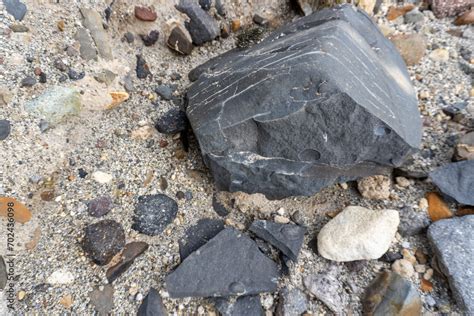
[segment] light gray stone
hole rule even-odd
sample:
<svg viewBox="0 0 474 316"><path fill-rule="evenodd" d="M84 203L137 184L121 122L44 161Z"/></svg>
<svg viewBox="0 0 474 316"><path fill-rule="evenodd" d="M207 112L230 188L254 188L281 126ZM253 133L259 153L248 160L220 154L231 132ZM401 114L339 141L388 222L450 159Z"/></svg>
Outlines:
<svg viewBox="0 0 474 316"><path fill-rule="evenodd" d="M113 59L112 49L110 44L112 40L111 39L106 32L103 27L102 19L99 13L92 9L81 7L80 11L83 17L83 23L85 27L89 30L90 34L94 41L98 51L99 56L107 60Z"/></svg>
<svg viewBox="0 0 474 316"><path fill-rule="evenodd" d="M458 304L468 314L474 314L474 268L473 264L474 252L474 214L466 216L440 220L432 224L428 230L428 237L433 247L437 260L439 266L448 279L451 289Z"/></svg>
<svg viewBox="0 0 474 316"><path fill-rule="evenodd" d="M187 92L187 115L200 145L204 160L211 170L218 188L225 191L243 191L249 193L263 193L270 198L281 198L294 195L310 195L335 182L344 182L365 176L387 173L390 168L401 165L407 156L417 149L421 140L421 122L415 93L403 61L391 42L387 40L365 13L349 5L344 5L307 16L277 30L261 42L245 50L237 49L226 53L194 69L188 76L196 81Z"/></svg>

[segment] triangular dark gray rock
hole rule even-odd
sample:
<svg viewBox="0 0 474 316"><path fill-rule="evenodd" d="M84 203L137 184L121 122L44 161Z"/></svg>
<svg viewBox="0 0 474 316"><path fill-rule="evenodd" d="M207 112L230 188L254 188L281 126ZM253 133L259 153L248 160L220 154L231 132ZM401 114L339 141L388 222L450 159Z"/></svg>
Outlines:
<svg viewBox="0 0 474 316"><path fill-rule="evenodd" d="M243 296L236 299L231 298L229 299L219 298L215 300L215 306L216 308L222 316L263 316L264 314L263 308L262 308L259 295L254 295L252 296Z"/></svg>
<svg viewBox="0 0 474 316"><path fill-rule="evenodd" d="M187 230L183 239L179 241L179 247L181 262L193 252L198 249L205 244L211 239L224 229L224 223L222 220L208 219L202 219L197 222L197 224L187 229Z"/></svg>
<svg viewBox="0 0 474 316"><path fill-rule="evenodd" d="M197 80L187 91L187 115L200 146L204 161L212 173L219 190L235 192L264 193L268 198L277 199L295 195L310 195L335 182L343 182L374 174L384 174L391 168L400 166L407 157L418 149L421 142L421 122L416 95L404 62L391 42L385 38L367 14L351 5L343 5L322 10L277 29L261 42L245 50L237 49L217 57L191 71L189 78Z"/></svg>
<svg viewBox="0 0 474 316"><path fill-rule="evenodd" d="M175 298L184 297L209 297L216 296L221 297L235 295L250 295L265 292L272 292L276 290L279 273L276 263L261 253L254 241L240 232L232 228L226 228L207 243L189 256L171 273L166 278L166 288L171 297Z"/></svg>
<svg viewBox="0 0 474 316"><path fill-rule="evenodd" d="M468 205L474 205L474 160L468 160L459 162L447 164L437 169L429 174L430 177L436 186L445 194L455 199L457 202Z"/></svg>
<svg viewBox="0 0 474 316"><path fill-rule="evenodd" d="M163 304L162 299L157 290L152 287L140 306L138 311L137 316L166 316L167 314L166 308Z"/></svg>
<svg viewBox="0 0 474 316"><path fill-rule="evenodd" d="M269 221L261 220L255 220L249 229L260 238L268 242L280 250L288 257L294 261L296 261L304 239L304 235L306 231L306 228L292 224L281 224Z"/></svg>

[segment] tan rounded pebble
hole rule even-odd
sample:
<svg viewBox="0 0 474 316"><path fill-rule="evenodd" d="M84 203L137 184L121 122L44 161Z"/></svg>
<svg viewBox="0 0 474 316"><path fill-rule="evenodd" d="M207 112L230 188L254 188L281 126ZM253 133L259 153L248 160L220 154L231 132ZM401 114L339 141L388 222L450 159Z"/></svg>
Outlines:
<svg viewBox="0 0 474 316"><path fill-rule="evenodd" d="M411 262L405 259L400 259L395 261L392 265L392 270L400 275L405 278L409 278L413 275L415 271L413 266Z"/></svg>
<svg viewBox="0 0 474 316"><path fill-rule="evenodd" d="M402 253L404 259L408 261L413 265L414 265L418 262L417 261L414 255L407 249L403 249L401 253Z"/></svg>
<svg viewBox="0 0 474 316"><path fill-rule="evenodd" d="M425 273L426 271L426 266L422 264L419 264L415 265L415 271L419 273Z"/></svg>
<svg viewBox="0 0 474 316"><path fill-rule="evenodd" d="M430 280L432 278L434 271L432 268L430 268L424 273L423 278L426 280Z"/></svg>

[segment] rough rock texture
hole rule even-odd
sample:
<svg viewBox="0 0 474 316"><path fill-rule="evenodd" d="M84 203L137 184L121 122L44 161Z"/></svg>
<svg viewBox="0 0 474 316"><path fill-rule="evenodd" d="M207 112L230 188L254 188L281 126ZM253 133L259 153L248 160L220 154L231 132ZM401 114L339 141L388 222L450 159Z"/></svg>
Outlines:
<svg viewBox="0 0 474 316"><path fill-rule="evenodd" d="M474 267L472 263L474 256L474 215L468 215L463 217L441 220L434 223L428 228L428 237L433 247L437 260L438 264L442 271L448 278L451 289L458 304L464 309L467 314L474 314Z"/></svg>
<svg viewBox="0 0 474 316"><path fill-rule="evenodd" d="M97 217L101 217L105 215L111 211L114 206L113 200L108 196L101 196L92 200L87 203L88 209L88 213L90 216Z"/></svg>
<svg viewBox="0 0 474 316"><path fill-rule="evenodd" d="M327 306L329 309L338 315L343 315L344 313L346 303L344 300L345 295L341 295L342 289L342 284L337 278L337 269L333 266L327 271L314 275L309 275L304 278L303 282L308 291Z"/></svg>
<svg viewBox="0 0 474 316"><path fill-rule="evenodd" d="M430 0L429 2L431 6L433 12L437 18L441 18L449 16L455 16L467 10L473 4L472 0Z"/></svg>
<svg viewBox="0 0 474 316"><path fill-rule="evenodd" d="M261 304L259 295L255 295L251 296L246 296L240 297L234 300L221 298L215 300L215 306L216 308L222 316L243 316L241 315L250 316L263 316L264 314Z"/></svg>
<svg viewBox="0 0 474 316"><path fill-rule="evenodd" d="M137 316L164 316L168 315L168 314L164 305L161 297L156 289L151 288L149 292L138 309Z"/></svg>
<svg viewBox="0 0 474 316"><path fill-rule="evenodd" d="M456 146L454 155L453 156L453 160L457 161L468 160L474 160L474 132L469 132L462 136Z"/></svg>
<svg viewBox="0 0 474 316"><path fill-rule="evenodd" d="M179 11L186 14L190 18L189 22L186 22L185 25L189 32L191 36L193 43L197 45L201 45L206 42L210 41L216 38L220 34L220 30L216 21L205 11L196 3L188 0L181 0L179 5L175 6Z"/></svg>
<svg viewBox="0 0 474 316"><path fill-rule="evenodd" d="M83 25L89 30L92 37L98 50L99 56L107 60L113 59L112 47L110 46L111 41L110 37L107 33L103 27L102 18L99 13L98 13L92 9L81 7L80 11L83 17Z"/></svg>
<svg viewBox="0 0 474 316"><path fill-rule="evenodd" d="M283 224L262 220L257 220L252 223L250 230L260 238L268 242L280 250L285 255L294 261L296 261L303 242L304 236L306 229L297 225L291 224Z"/></svg>
<svg viewBox="0 0 474 316"><path fill-rule="evenodd" d="M285 287L280 291L279 300L275 314L278 316L284 316L301 315L307 310L308 306L308 300L305 293L298 289L297 288L289 289Z"/></svg>
<svg viewBox="0 0 474 316"><path fill-rule="evenodd" d="M412 316L421 315L422 306L422 302L416 288L412 285L410 281L406 280L396 273L388 271L384 271L379 276L367 289L363 304L363 311L364 315L375 315L379 316L388 315L410 315Z"/></svg>
<svg viewBox="0 0 474 316"><path fill-rule="evenodd" d="M178 211L178 205L173 199L163 194L156 194L154 195L140 196L135 210L134 222L131 228L138 231L141 233L152 236L158 235L163 232L167 225L171 223L176 216Z"/></svg>
<svg viewBox="0 0 474 316"><path fill-rule="evenodd" d="M132 265L134 260L148 249L149 245L144 242L131 242L125 246L121 254L119 262L108 269L106 273L106 277L110 285L114 281L121 275Z"/></svg>
<svg viewBox="0 0 474 316"><path fill-rule="evenodd" d="M113 256L121 250L125 244L125 234L121 225L115 221L111 220L102 220L102 221L89 225L85 229L85 234L82 246L84 252L88 254L92 261L99 265L104 265L110 262Z"/></svg>
<svg viewBox="0 0 474 316"><path fill-rule="evenodd" d="M460 161L462 162L451 163L443 166L430 173L430 177L436 186L445 194L455 199L457 202L468 205L474 205L474 160Z"/></svg>
<svg viewBox="0 0 474 316"><path fill-rule="evenodd" d="M273 261L261 253L254 241L233 228L226 228L198 250L189 256L170 274L166 278L166 288L172 298L186 297L202 297L240 295L250 295L265 292L272 292L276 290L279 273L277 266Z"/></svg>
<svg viewBox="0 0 474 316"><path fill-rule="evenodd" d="M390 193L391 181L389 177L385 176L378 175L364 178L357 181L358 189L361 194L364 198L371 199L380 200L389 199Z"/></svg>
<svg viewBox="0 0 474 316"><path fill-rule="evenodd" d="M3 4L5 7L6 11L10 14L17 20L21 21L24 17L27 11L27 6L22 2L18 0L3 0Z"/></svg>
<svg viewBox="0 0 474 316"><path fill-rule="evenodd" d="M426 42L425 38L421 35L417 34L398 34L391 37L390 39L397 49L401 55L407 66L412 66L418 64L422 58L425 54L426 50Z"/></svg>
<svg viewBox="0 0 474 316"><path fill-rule="evenodd" d="M378 259L387 251L396 232L399 224L399 213L395 210L382 210L376 211L357 206L349 206L340 213L322 228L317 237L318 252L326 259L337 261L346 261Z"/></svg>
<svg viewBox="0 0 474 316"><path fill-rule="evenodd" d="M183 239L179 241L179 248L180 256L182 261L187 257L193 252L197 250L224 229L224 223L222 220L208 219L200 219L195 226L188 228Z"/></svg>
<svg viewBox="0 0 474 316"><path fill-rule="evenodd" d="M170 48L179 53L184 55L188 55L192 52L193 48L192 41L188 32L179 25L176 25L172 30L167 40L167 44Z"/></svg>
<svg viewBox="0 0 474 316"><path fill-rule="evenodd" d="M404 237L418 235L426 232L426 230L430 223L430 220L425 211L417 211L410 207L404 207L399 211L400 219L400 223L398 228L398 232Z"/></svg>
<svg viewBox="0 0 474 316"><path fill-rule="evenodd" d="M233 50L205 63L189 73L190 79L196 80L187 93L187 114L200 145L205 162L210 167L218 188L228 191L261 192L271 198L279 198L295 195L311 195L326 186L338 181L342 182L387 171L387 167L398 166L420 144L421 126L416 97L403 61L393 46L382 34L366 14L348 4L329 10L324 10L298 20L277 30L260 43L246 50Z"/></svg>
<svg viewBox="0 0 474 316"><path fill-rule="evenodd" d="M185 113L178 108L173 108L170 110L161 117L159 119L155 125L155 127L160 133L169 134L175 134L186 130L188 126L187 119Z"/></svg>

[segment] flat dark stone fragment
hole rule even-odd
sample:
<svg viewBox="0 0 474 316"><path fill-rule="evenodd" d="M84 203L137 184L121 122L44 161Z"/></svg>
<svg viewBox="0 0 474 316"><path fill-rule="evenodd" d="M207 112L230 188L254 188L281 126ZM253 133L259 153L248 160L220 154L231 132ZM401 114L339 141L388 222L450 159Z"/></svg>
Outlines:
<svg viewBox="0 0 474 316"><path fill-rule="evenodd" d="M219 298L215 300L215 306L216 308L222 316L263 316L264 314L263 308L262 308L259 295L255 295L251 296L244 296L236 298L237 299L231 298L229 299Z"/></svg>
<svg viewBox="0 0 474 316"><path fill-rule="evenodd" d="M185 235L183 239L179 241L179 249L181 261L182 261L192 253L208 242L211 239L224 229L224 223L222 220L208 219L200 219L196 225L191 227L186 230Z"/></svg>
<svg viewBox="0 0 474 316"><path fill-rule="evenodd" d="M92 200L87 203L88 209L88 214L91 216L99 218L100 217L104 216L110 212L114 206L113 201L109 196L102 196Z"/></svg>
<svg viewBox="0 0 474 316"><path fill-rule="evenodd" d="M459 162L447 164L433 171L429 175L434 184L445 194L456 200L458 203L469 205L474 205L474 160L467 160Z"/></svg>
<svg viewBox="0 0 474 316"><path fill-rule="evenodd" d="M223 203L220 202L216 194L213 194L212 201L212 205L214 210L219 216L223 217L227 216L230 212Z"/></svg>
<svg viewBox="0 0 474 316"><path fill-rule="evenodd" d="M166 278L166 287L171 298L190 297L225 297L235 295L251 295L263 292L274 292L277 288L277 282L280 275L276 263L261 253L254 241L240 232L232 228L226 228L207 243L189 256L171 273Z"/></svg>
<svg viewBox="0 0 474 316"><path fill-rule="evenodd" d="M185 14L189 17L190 21L184 23L191 36L193 42L197 45L201 45L218 37L220 33L219 27L216 21L205 11L199 6L199 4L189 0L181 0L178 6L176 6L177 10Z"/></svg>
<svg viewBox="0 0 474 316"><path fill-rule="evenodd" d="M161 133L166 134L175 134L186 130L188 126L188 123L185 112L184 112L177 108L173 108L170 110L161 117L160 117L154 127Z"/></svg>
<svg viewBox="0 0 474 316"><path fill-rule="evenodd" d="M11 130L11 125L10 121L5 119L1 119L0 122L0 141L3 140L7 139L10 134Z"/></svg>
<svg viewBox="0 0 474 316"><path fill-rule="evenodd" d="M12 15L15 19L16 20L21 21L24 17L27 11L27 7L25 4L18 0L3 0L3 3L7 12Z"/></svg>
<svg viewBox="0 0 474 316"><path fill-rule="evenodd" d="M164 305L161 297L156 289L151 288L149 292L143 301L138 310L137 316L164 316L168 315L168 314Z"/></svg>
<svg viewBox="0 0 474 316"><path fill-rule="evenodd" d="M173 221L177 214L178 210L178 205L173 199L163 194L157 194L153 195L140 196L135 209L135 213L132 226L132 229L147 235L154 236L162 233L169 224Z"/></svg>
<svg viewBox="0 0 474 316"><path fill-rule="evenodd" d="M234 192L262 193L273 200L296 195L311 195L336 182L345 182L375 174L384 174L392 168L401 165L407 157L417 150L421 142L421 122L416 95L404 62L391 42L385 38L366 13L349 4L322 10L277 29L265 39L247 49L235 49L221 55L192 70L189 75L190 80L196 80L187 93L187 115L200 146L204 161L209 168L219 190Z"/></svg>
<svg viewBox="0 0 474 316"><path fill-rule="evenodd" d="M99 265L104 265L110 262L113 256L120 252L125 244L125 234L122 225L113 220L103 220L94 224L88 225L85 229L85 235L82 244L83 251L92 259L92 261Z"/></svg>
<svg viewBox="0 0 474 316"><path fill-rule="evenodd" d="M304 239L304 235L306 231L306 228L292 224L281 224L269 221L261 220L255 220L249 229L260 238L268 242L274 246L293 261L296 261Z"/></svg>
<svg viewBox="0 0 474 316"><path fill-rule="evenodd" d="M467 315L474 314L474 268L473 264L474 252L474 215L466 215L466 216L440 220L435 222L429 227L427 235L437 259L437 261L443 273L448 279L450 287L457 302Z"/></svg>
<svg viewBox="0 0 474 316"><path fill-rule="evenodd" d="M132 242L125 245L121 255L121 259L118 263L111 267L107 270L106 274L109 284L113 283L116 279L126 271L127 271L129 267L133 264L134 260L148 249L149 245L144 242Z"/></svg>

